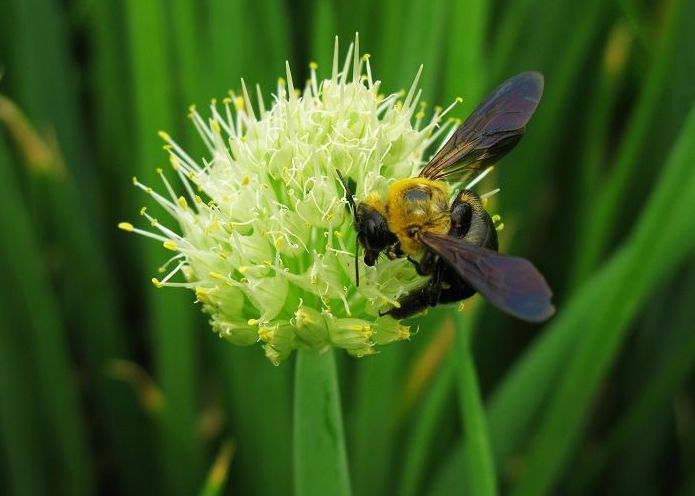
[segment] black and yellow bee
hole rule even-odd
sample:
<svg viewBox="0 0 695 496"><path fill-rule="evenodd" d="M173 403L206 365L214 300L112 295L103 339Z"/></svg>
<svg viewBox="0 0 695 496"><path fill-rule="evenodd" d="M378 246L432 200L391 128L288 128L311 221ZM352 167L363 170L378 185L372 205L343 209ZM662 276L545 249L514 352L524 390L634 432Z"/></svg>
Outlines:
<svg viewBox="0 0 695 496"><path fill-rule="evenodd" d="M479 196L472 191L464 189L456 192L450 205L450 192L447 181L461 181L465 176L499 160L519 142L543 92L543 75L536 72L524 72L504 82L482 102L416 177L398 180L391 184L385 199L372 192L362 202L356 203L344 178L338 173L353 211L359 244L364 248L364 264L373 266L382 252L392 258L407 256L419 274L432 276L424 286L404 296L386 314L400 319L422 311L428 307L463 300L478 292L497 307L523 320L538 322L548 318L555 312L551 300L552 292L538 270L528 260L499 254L496 229ZM360 285L356 254L356 284Z"/></svg>

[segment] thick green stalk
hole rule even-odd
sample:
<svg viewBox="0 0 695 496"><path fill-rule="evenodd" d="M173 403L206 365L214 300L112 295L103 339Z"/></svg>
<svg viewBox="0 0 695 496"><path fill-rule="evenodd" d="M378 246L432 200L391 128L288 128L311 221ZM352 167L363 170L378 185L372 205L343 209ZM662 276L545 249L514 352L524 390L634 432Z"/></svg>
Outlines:
<svg viewBox="0 0 695 496"><path fill-rule="evenodd" d="M311 349L300 349L298 353L295 372L294 411L294 459L295 495L300 496L320 496L325 495L346 496L351 494L339 390L334 356L332 349L321 353Z"/></svg>

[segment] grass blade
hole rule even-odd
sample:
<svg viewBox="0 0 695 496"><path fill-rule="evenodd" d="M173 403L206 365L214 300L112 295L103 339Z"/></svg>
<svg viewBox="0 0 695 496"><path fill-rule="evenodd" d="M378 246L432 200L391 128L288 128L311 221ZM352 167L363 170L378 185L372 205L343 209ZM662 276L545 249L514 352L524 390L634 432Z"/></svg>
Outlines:
<svg viewBox="0 0 695 496"><path fill-rule="evenodd" d="M591 399L601 379L614 359L626 334L627 324L636 311L638 303L648 292L656 277L661 278L673 270L682 256L693 248L695 241L691 235L695 225L691 213L695 208L695 177L690 172L690 165L695 159L695 107L693 107L663 174L628 244L619 255L628 270L617 276L625 291L606 295L600 305L594 307L592 315L581 324L586 330L574 352L543 419L539 433L531 448L527 465L515 489L515 494L533 495L547 493L558 478L571 449L582 431ZM654 232L664 232L660 227L664 210L672 211L670 235L654 240ZM647 257L657 259L663 258L655 275L651 266L649 270L643 270L643 262ZM631 298L626 298L625 290L630 292Z"/></svg>
<svg viewBox="0 0 695 496"><path fill-rule="evenodd" d="M223 443L213 464L208 474L205 484L199 496L215 496L222 494L234 453L235 449L235 445L230 439Z"/></svg>
<svg viewBox="0 0 695 496"><path fill-rule="evenodd" d="M454 383L455 373L453 357L449 356L444 362L434 378L428 392L423 399L421 408L414 419L414 425L409 429L411 433L404 450L405 458L402 464L401 477L397 493L401 496L413 496L419 494L421 490L420 486L424 478L427 465L428 452L431 452L433 438L444 410L446 401Z"/></svg>
<svg viewBox="0 0 695 496"><path fill-rule="evenodd" d="M473 323L471 316L463 316L459 312L455 315L456 327L456 347L458 367L458 381L460 409L466 442L466 452L464 458L468 464L466 472L470 478L467 484L473 494L483 496L494 496L497 492L497 479L495 473L495 466L490 443L487 418L482 400L472 353L471 338Z"/></svg>
<svg viewBox="0 0 695 496"><path fill-rule="evenodd" d="M192 315L192 295L183 292L161 291L150 288L147 294L155 358L156 380L164 392L166 406L160 418L161 434L160 458L166 492L170 494L190 494L196 490L203 473L202 455L196 428L196 398L197 368L195 360L197 346ZM156 132L161 129L172 129L174 121L171 109L172 101L168 47L166 43L165 10L160 1L142 2L131 0L126 3L126 9L134 99L136 112L136 142L140 176L144 183L155 184L155 164L165 163L166 159L156 138ZM165 257L161 247L140 241L146 268L153 269L159 266Z"/></svg>
<svg viewBox="0 0 695 496"><path fill-rule="evenodd" d="M351 493L338 384L335 363L334 352L330 350L320 353L312 349L302 349L298 351L295 374L294 437L295 494L303 496L324 495L347 496Z"/></svg>
<svg viewBox="0 0 695 496"><path fill-rule="evenodd" d="M2 485L14 494L39 496L48 493L48 477L42 452L43 448L37 426L39 422L34 407L37 401L31 379L30 360L26 351L18 340L19 334L2 302L0 309L0 437L6 456L7 481Z"/></svg>
<svg viewBox="0 0 695 496"><path fill-rule="evenodd" d="M572 280L579 281L593 268L611 236L614 225L621 211L618 205L625 196L627 190L632 183L631 175L639 162L638 158L644 147L649 141L650 131L653 126L653 118L661 102L660 97L667 87L666 83L670 78L678 41L682 29L686 29L686 25L684 13L687 2L683 0L675 0L670 7L669 24L653 67L650 71L626 133L611 174L606 180L603 187L590 203L590 211L583 216L585 220L576 258L576 269Z"/></svg>
<svg viewBox="0 0 695 496"><path fill-rule="evenodd" d="M651 288L668 275L695 241L689 234L687 211L695 207L686 203L695 203L695 193L687 191L689 178L686 167L691 150L687 150L688 138L695 129L695 113L692 113L688 126L682 131L678 149L674 153L667 168L668 173L659 184L630 241L594 276L584 284L554 319L538 340L513 367L491 398L488 416L495 459L498 464L503 463L518 447L557 381L558 373L573 356L576 361L578 341L585 336L587 329L600 329L601 335L597 342L603 343L609 333L622 333ZM451 461L442 471L434 487L452 487L451 480L462 476L455 468L456 463L460 464L464 454L463 445L459 445L450 456ZM679 213L670 230L664 231L661 224L665 210ZM555 427L564 431L566 419L556 420ZM600 308L614 318L597 318ZM682 204L677 206L672 204L671 198L678 198ZM642 261L647 257L654 262L646 265ZM661 242L656 246L651 241L658 238ZM596 367L595 355L589 363ZM634 274L640 274L642 278L638 282ZM590 375L577 380L589 380ZM575 394L574 390L562 395Z"/></svg>
<svg viewBox="0 0 695 496"><path fill-rule="evenodd" d="M35 371L38 383L38 393L42 406L41 424L45 426L49 441L45 443L45 448L55 460L55 473L60 474L60 479L52 482L65 493L79 495L92 493L92 473L88 455L87 438L84 428L85 423L80 407L66 340L66 332L60 317L60 311L48 279L43 271L44 265L25 203L19 195L18 183L12 175L11 164L5 148L4 138L0 136L0 183L0 230L10 243L0 243L0 259L13 261L5 266L5 276L2 293L3 300L23 316L23 325L31 355L30 361Z"/></svg>

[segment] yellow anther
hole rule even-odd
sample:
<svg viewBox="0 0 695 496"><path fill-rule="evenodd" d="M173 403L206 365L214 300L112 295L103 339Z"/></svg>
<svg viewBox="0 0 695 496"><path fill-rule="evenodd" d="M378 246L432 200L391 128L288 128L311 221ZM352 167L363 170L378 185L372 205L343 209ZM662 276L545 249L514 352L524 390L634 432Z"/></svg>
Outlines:
<svg viewBox="0 0 695 496"><path fill-rule="evenodd" d="M230 97L226 97L223 99L223 103L228 105L228 104L232 103L232 99Z"/></svg>
<svg viewBox="0 0 695 496"><path fill-rule="evenodd" d="M140 209L139 214L142 216L144 216L147 210L147 208L148 207L144 206Z"/></svg>
<svg viewBox="0 0 695 496"><path fill-rule="evenodd" d="M168 240L164 242L163 243L164 248L165 248L172 251L177 251L177 246L175 242L170 240Z"/></svg>
<svg viewBox="0 0 695 496"><path fill-rule="evenodd" d="M265 342L269 342L272 338L274 333L270 328L265 327L261 327L260 329L259 327L258 333L259 339Z"/></svg>
<svg viewBox="0 0 695 496"><path fill-rule="evenodd" d="M282 237L277 237L274 243L276 249L280 249L284 243L284 238Z"/></svg>
<svg viewBox="0 0 695 496"><path fill-rule="evenodd" d="M177 201L178 205L182 208L184 209L188 208L188 204L186 199L184 196L180 196Z"/></svg>
<svg viewBox="0 0 695 496"><path fill-rule="evenodd" d="M443 107L442 107L438 105L434 107L434 111L437 113L441 113L443 111Z"/></svg>
<svg viewBox="0 0 695 496"><path fill-rule="evenodd" d="M239 96L234 98L234 105L236 110L239 111L243 109L244 107L244 99L241 97Z"/></svg>
<svg viewBox="0 0 695 496"><path fill-rule="evenodd" d="M211 128L214 133L219 134L221 131L221 129L219 124L216 119L215 121L213 118L210 123Z"/></svg>
<svg viewBox="0 0 695 496"><path fill-rule="evenodd" d="M421 119L425 117L425 113L421 111L417 113L416 116L417 119Z"/></svg>
<svg viewBox="0 0 695 496"><path fill-rule="evenodd" d="M368 53L365 53L362 57L363 60L365 61L370 60L368 59L372 56Z"/></svg>
<svg viewBox="0 0 695 496"><path fill-rule="evenodd" d="M196 112L196 106L195 104L191 104L188 109L189 109L189 112L194 113Z"/></svg>
<svg viewBox="0 0 695 496"><path fill-rule="evenodd" d="M176 155L172 154L170 156L170 163L173 169L174 167L175 171L177 169L180 167L180 163L179 159Z"/></svg>
<svg viewBox="0 0 695 496"><path fill-rule="evenodd" d="M195 195L194 200L196 203L201 204L203 203L202 199L199 195Z"/></svg>
<svg viewBox="0 0 695 496"><path fill-rule="evenodd" d="M250 182L250 177L247 175L241 179L241 184L245 186L249 184Z"/></svg>
<svg viewBox="0 0 695 496"><path fill-rule="evenodd" d="M156 278L152 278L151 281L156 288L160 288L164 286L164 284Z"/></svg>
<svg viewBox="0 0 695 496"><path fill-rule="evenodd" d="M157 174L162 174L163 172L162 168L157 168L156 170Z"/></svg>
<svg viewBox="0 0 695 496"><path fill-rule="evenodd" d="M503 230L505 225L503 224L505 223L500 223L500 224L496 226L496 231L498 231L499 232Z"/></svg>
<svg viewBox="0 0 695 496"><path fill-rule="evenodd" d="M224 275L217 272L211 271L210 273L209 271L209 276L213 278L213 279L222 280L226 280L226 278Z"/></svg>
<svg viewBox="0 0 695 496"><path fill-rule="evenodd" d="M216 106L217 104L217 100L216 98L212 98L210 102L212 106Z"/></svg>
<svg viewBox="0 0 695 496"><path fill-rule="evenodd" d="M196 287L195 289L196 299L201 302L206 303L210 302L209 301L209 290L206 288L200 287Z"/></svg>
<svg viewBox="0 0 695 496"><path fill-rule="evenodd" d="M159 136L165 141L171 141L171 139L170 135L166 132L162 130L161 129L158 133Z"/></svg>
<svg viewBox="0 0 695 496"><path fill-rule="evenodd" d="M238 139L242 142L246 142L247 140L246 136L242 136Z"/></svg>
<svg viewBox="0 0 695 496"><path fill-rule="evenodd" d="M460 104L461 103L463 102L463 98L459 96L457 98L456 96L455 102Z"/></svg>
<svg viewBox="0 0 695 496"><path fill-rule="evenodd" d="M243 284L247 284L248 283L248 279L244 277L245 278L241 278L239 282Z"/></svg>
<svg viewBox="0 0 695 496"><path fill-rule="evenodd" d="M154 218L153 217L150 221L151 226L156 227L159 223L158 224L158 219Z"/></svg>
<svg viewBox="0 0 695 496"><path fill-rule="evenodd" d="M145 191L146 194L152 194L153 190L151 187L146 187L144 191Z"/></svg>
<svg viewBox="0 0 695 496"><path fill-rule="evenodd" d="M496 214L491 217L491 219L494 223L495 221L495 223L500 221L501 220L501 216L497 214Z"/></svg>
<svg viewBox="0 0 695 496"><path fill-rule="evenodd" d="M127 222L122 222L118 224L118 228L125 231L129 232L133 232L134 228L134 227L131 223Z"/></svg>
<svg viewBox="0 0 695 496"><path fill-rule="evenodd" d="M132 176L132 181L133 185L137 185L139 184L138 180L136 176Z"/></svg>
<svg viewBox="0 0 695 496"><path fill-rule="evenodd" d="M397 101L394 107L397 110L401 110L403 105L401 101Z"/></svg>
<svg viewBox="0 0 695 496"><path fill-rule="evenodd" d="M315 70L318 69L318 64L316 62L312 61L309 63L309 67L311 70Z"/></svg>
<svg viewBox="0 0 695 496"><path fill-rule="evenodd" d="M401 308L401 303L396 300L395 299L392 303L395 309L396 308Z"/></svg>
<svg viewBox="0 0 695 496"><path fill-rule="evenodd" d="M263 263L266 267L268 267L272 266L272 261L268 260L264 260Z"/></svg>
<svg viewBox="0 0 695 496"><path fill-rule="evenodd" d="M404 340L409 339L411 335L409 327L404 326L400 326L399 329L399 338L400 340Z"/></svg>
<svg viewBox="0 0 695 496"><path fill-rule="evenodd" d="M465 307L465 303L464 302L460 302L457 309L459 312L463 312Z"/></svg>
<svg viewBox="0 0 695 496"><path fill-rule="evenodd" d="M251 326L256 326L259 322L259 320L255 319L249 319L247 322L248 325Z"/></svg>
<svg viewBox="0 0 695 496"><path fill-rule="evenodd" d="M285 85L286 87L286 80L284 78L280 77L278 79L278 84L279 84L284 87Z"/></svg>
<svg viewBox="0 0 695 496"><path fill-rule="evenodd" d="M242 274L246 273L248 271L249 267L245 266L239 266L238 269L238 271Z"/></svg>
<svg viewBox="0 0 695 496"><path fill-rule="evenodd" d="M422 109L426 108L427 104L427 102L423 100L419 104L420 108Z"/></svg>

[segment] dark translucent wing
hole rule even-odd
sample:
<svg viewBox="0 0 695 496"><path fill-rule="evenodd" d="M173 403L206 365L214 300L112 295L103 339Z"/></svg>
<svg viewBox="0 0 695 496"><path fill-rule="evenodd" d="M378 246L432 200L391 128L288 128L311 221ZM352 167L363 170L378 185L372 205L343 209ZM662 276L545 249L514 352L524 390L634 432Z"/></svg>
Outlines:
<svg viewBox="0 0 695 496"><path fill-rule="evenodd" d="M503 83L479 105L421 172L419 176L437 180L448 178L457 179L464 173L477 170L483 166L497 161L515 146L524 134L525 127L536 109L543 92L543 75L537 72L524 72L512 77Z"/></svg>
<svg viewBox="0 0 695 496"><path fill-rule="evenodd" d="M439 254L442 260L455 270L461 278L497 307L520 319L533 322L543 322L555 312L551 301L552 293L544 278L530 262L521 258L506 256L485 248L470 244L459 238L422 232L418 234L420 240L426 247Z"/></svg>

